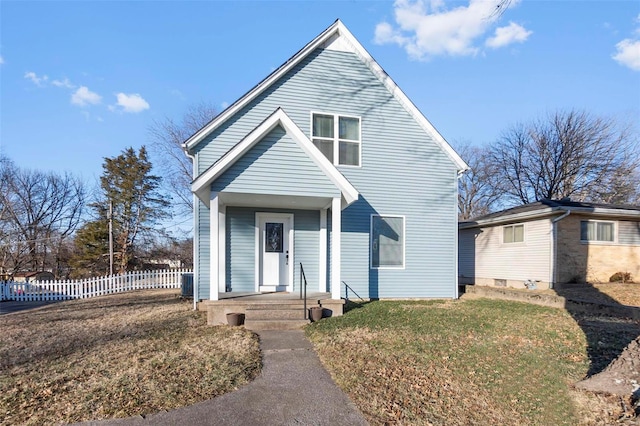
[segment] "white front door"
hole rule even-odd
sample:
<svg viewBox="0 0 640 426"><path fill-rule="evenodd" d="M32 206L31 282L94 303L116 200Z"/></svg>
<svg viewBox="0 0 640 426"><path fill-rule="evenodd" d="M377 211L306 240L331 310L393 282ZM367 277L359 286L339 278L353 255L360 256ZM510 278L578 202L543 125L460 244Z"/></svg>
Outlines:
<svg viewBox="0 0 640 426"><path fill-rule="evenodd" d="M256 276L258 280L257 285L258 292L281 291L293 291L292 285L293 281L293 214L263 213L256 213L256 218L258 233L257 237L258 257Z"/></svg>

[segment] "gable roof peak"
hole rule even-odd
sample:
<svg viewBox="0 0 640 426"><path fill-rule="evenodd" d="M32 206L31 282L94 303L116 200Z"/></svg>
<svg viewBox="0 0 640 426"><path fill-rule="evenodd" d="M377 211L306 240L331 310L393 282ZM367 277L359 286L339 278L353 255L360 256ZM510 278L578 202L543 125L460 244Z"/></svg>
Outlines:
<svg viewBox="0 0 640 426"><path fill-rule="evenodd" d="M333 24L326 29L252 89L222 112L183 143L183 149L188 154L213 131L262 93L315 50L319 48L346 51L356 54L361 60L427 134L431 135L435 141L455 165L460 173L466 171L469 167L428 120L359 42L338 18Z"/></svg>

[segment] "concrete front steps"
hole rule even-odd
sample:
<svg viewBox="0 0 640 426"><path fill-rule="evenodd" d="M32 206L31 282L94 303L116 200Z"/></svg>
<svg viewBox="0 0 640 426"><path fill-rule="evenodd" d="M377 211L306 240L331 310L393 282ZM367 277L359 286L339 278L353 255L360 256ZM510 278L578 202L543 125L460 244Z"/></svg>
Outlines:
<svg viewBox="0 0 640 426"><path fill-rule="evenodd" d="M310 319L305 319L304 302L298 295L290 293L252 294L232 294L226 293L224 298L217 300L206 300L198 303L198 309L207 312L207 324L212 325L221 325L228 324L227 315L233 313L244 314L244 326L251 330L283 330L298 329L310 323ZM307 296L306 309L319 306L323 308L323 317L339 316L343 315L344 299L330 299L328 293L320 293Z"/></svg>
<svg viewBox="0 0 640 426"><path fill-rule="evenodd" d="M245 314L245 328L255 331L262 330L287 330L298 329L309 323L310 319L305 319L304 302L288 301L284 302L265 304L254 304L247 306ZM313 306L320 306L316 303L307 305L307 309Z"/></svg>

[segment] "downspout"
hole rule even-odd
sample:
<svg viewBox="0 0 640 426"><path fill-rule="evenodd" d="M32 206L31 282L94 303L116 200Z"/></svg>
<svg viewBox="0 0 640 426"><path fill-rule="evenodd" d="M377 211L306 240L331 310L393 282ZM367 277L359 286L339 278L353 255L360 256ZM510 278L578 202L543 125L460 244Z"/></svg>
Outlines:
<svg viewBox="0 0 640 426"><path fill-rule="evenodd" d="M556 218L552 219L552 237L551 264L551 271L549 279L549 288L553 290L557 277L557 222L567 217L571 214L571 210L567 210L564 214Z"/></svg>
<svg viewBox="0 0 640 426"><path fill-rule="evenodd" d="M194 208L192 221L193 225L193 256L193 310L197 310L198 292L199 285L197 279L196 281L198 267L199 265L197 254L196 232L196 226L197 216L196 211L198 207L198 199L196 195L192 191L192 200ZM186 156L191 159L192 163L192 175L195 176L196 172L196 165L195 156L189 153L185 144L182 144L183 152L184 150Z"/></svg>

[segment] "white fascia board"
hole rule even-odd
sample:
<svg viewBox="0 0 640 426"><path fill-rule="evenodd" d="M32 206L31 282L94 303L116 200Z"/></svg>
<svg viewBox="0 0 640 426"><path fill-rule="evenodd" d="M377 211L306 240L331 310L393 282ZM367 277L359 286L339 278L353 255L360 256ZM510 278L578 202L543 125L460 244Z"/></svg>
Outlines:
<svg viewBox="0 0 640 426"><path fill-rule="evenodd" d="M580 214L599 216L604 216L624 218L629 218L636 219L640 218L640 210L619 209L598 207L594 208L582 207L563 207L564 210L570 210L575 213Z"/></svg>
<svg viewBox="0 0 640 426"><path fill-rule="evenodd" d="M562 213L569 211L578 214L594 216L625 218L636 219L640 218L640 210L632 210L608 208L571 207L569 206L556 206L537 210L513 214L494 218L472 222L463 222L459 224L459 229L467 229L497 225L509 222L526 221L543 218L549 216Z"/></svg>
<svg viewBox="0 0 640 426"><path fill-rule="evenodd" d="M208 196L210 184L214 181L259 141L279 124L285 131L289 135L336 186L341 192L348 206L358 199L359 193L353 186L305 135L302 131L280 107L278 109L229 151L217 162L202 174L192 183L191 190L204 202L208 204Z"/></svg>
<svg viewBox="0 0 640 426"><path fill-rule="evenodd" d="M327 41L335 32L339 30L340 26L344 27L338 19L337 21L304 47L297 53L257 85L188 139L183 144L183 149L188 152L219 126L258 96L275 82L299 63L317 48Z"/></svg>
<svg viewBox="0 0 640 426"><path fill-rule="evenodd" d="M549 208L512 214L504 216L471 222L465 222L459 223L458 229L466 229L477 228L487 226L491 226L511 222L526 221L538 219L553 215L557 213L562 213L564 210L549 207Z"/></svg>
<svg viewBox="0 0 640 426"><path fill-rule="evenodd" d="M341 35L353 46L353 50L368 67L394 97L419 124L425 132L433 136L434 140L450 158L456 166L459 172L463 172L470 169L466 162L461 158L444 138L393 80L358 41L342 23L338 20L337 25Z"/></svg>

